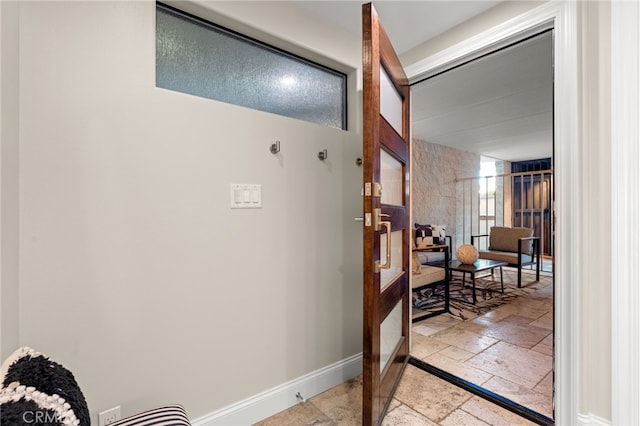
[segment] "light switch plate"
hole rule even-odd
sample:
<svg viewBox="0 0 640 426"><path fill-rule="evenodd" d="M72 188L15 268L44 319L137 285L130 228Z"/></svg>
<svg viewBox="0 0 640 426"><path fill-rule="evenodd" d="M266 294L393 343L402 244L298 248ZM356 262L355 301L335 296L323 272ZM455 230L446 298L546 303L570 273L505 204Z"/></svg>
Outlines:
<svg viewBox="0 0 640 426"><path fill-rule="evenodd" d="M232 183L230 186L230 207L233 209L243 209L262 208L262 193L260 184L238 184Z"/></svg>

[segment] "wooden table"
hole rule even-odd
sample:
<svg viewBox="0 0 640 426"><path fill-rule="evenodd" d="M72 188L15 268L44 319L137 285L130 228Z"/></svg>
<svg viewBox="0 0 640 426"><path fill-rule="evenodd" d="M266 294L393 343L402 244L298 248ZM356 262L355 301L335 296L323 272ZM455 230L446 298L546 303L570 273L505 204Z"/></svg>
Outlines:
<svg viewBox="0 0 640 426"><path fill-rule="evenodd" d="M443 249L444 252L448 253L448 248L450 247L446 244L441 244L437 245L419 246L418 246L412 250L415 251L439 251Z"/></svg>
<svg viewBox="0 0 640 426"><path fill-rule="evenodd" d="M450 271L455 271L463 273L462 283L464 287L465 278L465 274L468 273L471 275L473 300L472 304L476 304L477 300L476 295L476 289L475 282L476 274L479 272L491 270L493 275L493 269L498 268L500 269L500 274L501 290L504 294L504 288L502 266L507 266L508 262L483 259L479 259L472 264L464 264L457 260L449 262L448 269Z"/></svg>

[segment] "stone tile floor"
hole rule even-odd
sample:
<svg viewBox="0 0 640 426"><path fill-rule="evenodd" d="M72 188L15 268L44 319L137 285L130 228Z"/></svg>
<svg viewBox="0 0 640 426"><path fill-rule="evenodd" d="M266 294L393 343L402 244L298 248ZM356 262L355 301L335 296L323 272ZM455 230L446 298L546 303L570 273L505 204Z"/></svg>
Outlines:
<svg viewBox="0 0 640 426"><path fill-rule="evenodd" d="M412 334L412 356L416 357L549 417L552 417L552 369L553 353L552 314L553 300L552 280L548 278L535 285L535 290L509 304L467 321L462 321L450 315L440 315L414 324ZM533 423L481 398L408 364L382 425L439 425L443 426L488 425L529 425ZM259 426L276 425L361 425L362 382L359 376L351 380L258 423Z"/></svg>
<svg viewBox="0 0 640 426"><path fill-rule="evenodd" d="M509 303L467 321L462 321L450 315L440 315L414 324L412 332L412 356L417 358L511 400L548 417L553 418L553 287L551 276L541 276L540 282L525 282L531 291Z"/></svg>
<svg viewBox="0 0 640 426"><path fill-rule="evenodd" d="M519 416L415 367L408 365L404 373L393 400L382 423L383 426L407 425L414 426L426 425L433 426L531 425L535 424ZM331 389L291 408L257 423L256 426L312 425L317 426L356 426L361 425L362 384L360 375L354 379Z"/></svg>

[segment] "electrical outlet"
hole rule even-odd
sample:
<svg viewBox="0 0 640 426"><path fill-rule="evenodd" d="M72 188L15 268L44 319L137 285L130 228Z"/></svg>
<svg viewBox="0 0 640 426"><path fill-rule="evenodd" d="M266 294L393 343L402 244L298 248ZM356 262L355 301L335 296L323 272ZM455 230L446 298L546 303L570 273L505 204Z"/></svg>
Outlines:
<svg viewBox="0 0 640 426"><path fill-rule="evenodd" d="M121 419L121 410L119 405L110 409L100 412L98 416L98 426L107 426L112 424Z"/></svg>

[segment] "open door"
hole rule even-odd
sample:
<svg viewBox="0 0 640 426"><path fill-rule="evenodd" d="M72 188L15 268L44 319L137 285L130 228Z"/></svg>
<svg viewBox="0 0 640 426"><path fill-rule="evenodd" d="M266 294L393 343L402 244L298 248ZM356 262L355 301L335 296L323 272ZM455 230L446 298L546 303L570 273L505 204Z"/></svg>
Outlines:
<svg viewBox="0 0 640 426"><path fill-rule="evenodd" d="M409 258L409 240L410 236L409 217L410 109L408 80L371 3L363 5L363 99L364 119L363 140L364 224L363 228L364 246L363 268L364 272L363 401L363 425L377 425L382 420L407 362L409 353Z"/></svg>

